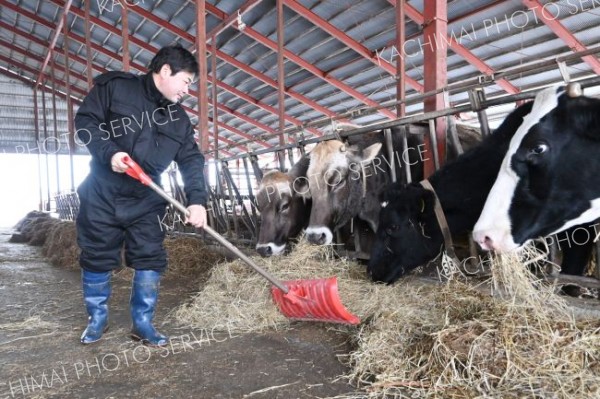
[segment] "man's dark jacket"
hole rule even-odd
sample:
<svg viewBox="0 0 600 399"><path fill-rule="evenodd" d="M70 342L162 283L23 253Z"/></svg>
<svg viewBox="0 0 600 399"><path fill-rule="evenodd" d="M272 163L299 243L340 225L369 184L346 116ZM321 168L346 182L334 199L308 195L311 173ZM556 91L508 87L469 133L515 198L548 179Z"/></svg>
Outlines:
<svg viewBox="0 0 600 399"><path fill-rule="evenodd" d="M138 76L122 72L109 72L95 78L95 85L78 110L75 120L77 138L86 145L92 156L90 174L100 178L104 183L118 186L118 192L125 196L158 196L127 175L113 172L111 168L111 157L118 152L127 152L158 184L161 175L173 160L177 163L183 179L188 205L197 204L206 206L207 197L203 173L204 165L204 157L199 151L194 138L194 132L188 116L182 107L165 99L157 89L151 75Z"/></svg>
<svg viewBox="0 0 600 399"><path fill-rule="evenodd" d="M126 174L113 172L111 166L111 157L118 152L126 152L159 184L160 176L173 160L177 162L184 181L184 188L189 206L195 204L206 205L206 189L203 175L204 158L198 150L192 126L187 115L181 106L167 101L156 88L151 75L139 76L121 72L110 72L95 79L95 85L83 102L75 119L77 139L86 144L92 156L90 173L84 182L79 186L80 208L77 218L77 241L81 249L80 266L88 271L105 272L118 268L121 263L121 249L124 243L126 265L139 269L151 269L162 273L168 265L163 243L165 232L161 223L165 215L166 201L152 190Z"/></svg>

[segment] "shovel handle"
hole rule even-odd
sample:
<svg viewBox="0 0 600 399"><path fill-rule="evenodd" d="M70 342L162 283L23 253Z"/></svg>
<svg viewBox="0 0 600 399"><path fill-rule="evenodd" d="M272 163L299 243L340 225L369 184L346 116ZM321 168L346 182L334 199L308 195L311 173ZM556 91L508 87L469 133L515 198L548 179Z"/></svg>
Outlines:
<svg viewBox="0 0 600 399"><path fill-rule="evenodd" d="M189 212L184 205L166 193L162 188L152 181L152 180L134 160L129 157L124 157L123 161L128 167L125 172L130 176L138 180L143 184L148 186L166 200L173 205L187 217ZM203 228L208 234L233 253L248 265L252 267L257 272L286 294L289 292L289 288L280 281L259 266L247 256L231 243L206 224Z"/></svg>

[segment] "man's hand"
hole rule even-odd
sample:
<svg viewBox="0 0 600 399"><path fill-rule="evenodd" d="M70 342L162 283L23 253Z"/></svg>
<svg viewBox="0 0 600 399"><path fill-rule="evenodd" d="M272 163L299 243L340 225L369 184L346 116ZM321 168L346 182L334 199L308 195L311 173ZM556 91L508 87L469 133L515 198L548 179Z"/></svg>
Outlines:
<svg viewBox="0 0 600 399"><path fill-rule="evenodd" d="M127 168L128 170L128 165L127 165L123 162L123 158L130 156L127 153L123 152L117 152L112 156L111 161L111 167L114 172L119 173L124 173Z"/></svg>
<svg viewBox="0 0 600 399"><path fill-rule="evenodd" d="M207 218L206 211L205 207L201 205L191 205L186 209L189 211L189 215L186 217L185 222L190 224L197 228L203 228L206 224Z"/></svg>

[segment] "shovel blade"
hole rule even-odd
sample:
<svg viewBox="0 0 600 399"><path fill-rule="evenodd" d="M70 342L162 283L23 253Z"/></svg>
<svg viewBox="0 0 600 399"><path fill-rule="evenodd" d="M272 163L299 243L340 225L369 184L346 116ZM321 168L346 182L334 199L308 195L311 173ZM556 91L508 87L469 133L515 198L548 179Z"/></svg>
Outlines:
<svg viewBox="0 0 600 399"><path fill-rule="evenodd" d="M324 279L284 281L283 283L290 291L286 294L277 287L272 287L272 293L274 300L282 313L290 319L308 321L318 321L356 325L360 323L360 319L345 308L339 296L337 281L337 277L332 277Z"/></svg>

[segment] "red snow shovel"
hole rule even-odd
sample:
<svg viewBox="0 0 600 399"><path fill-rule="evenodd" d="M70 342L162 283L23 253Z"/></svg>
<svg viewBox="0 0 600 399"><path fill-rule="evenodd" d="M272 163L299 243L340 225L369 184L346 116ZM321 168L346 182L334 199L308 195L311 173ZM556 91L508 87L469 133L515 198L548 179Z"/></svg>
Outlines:
<svg viewBox="0 0 600 399"><path fill-rule="evenodd" d="M273 297L280 310L286 317L297 320L330 322L334 323L355 324L360 323L360 319L348 311L341 302L339 295L336 277L324 279L285 281L280 281L257 265L247 256L213 229L207 225L202 229L274 285L272 292ZM147 175L136 162L127 157L122 160L129 167L125 173L148 186L173 205L187 217L189 211L179 202L170 196Z"/></svg>

